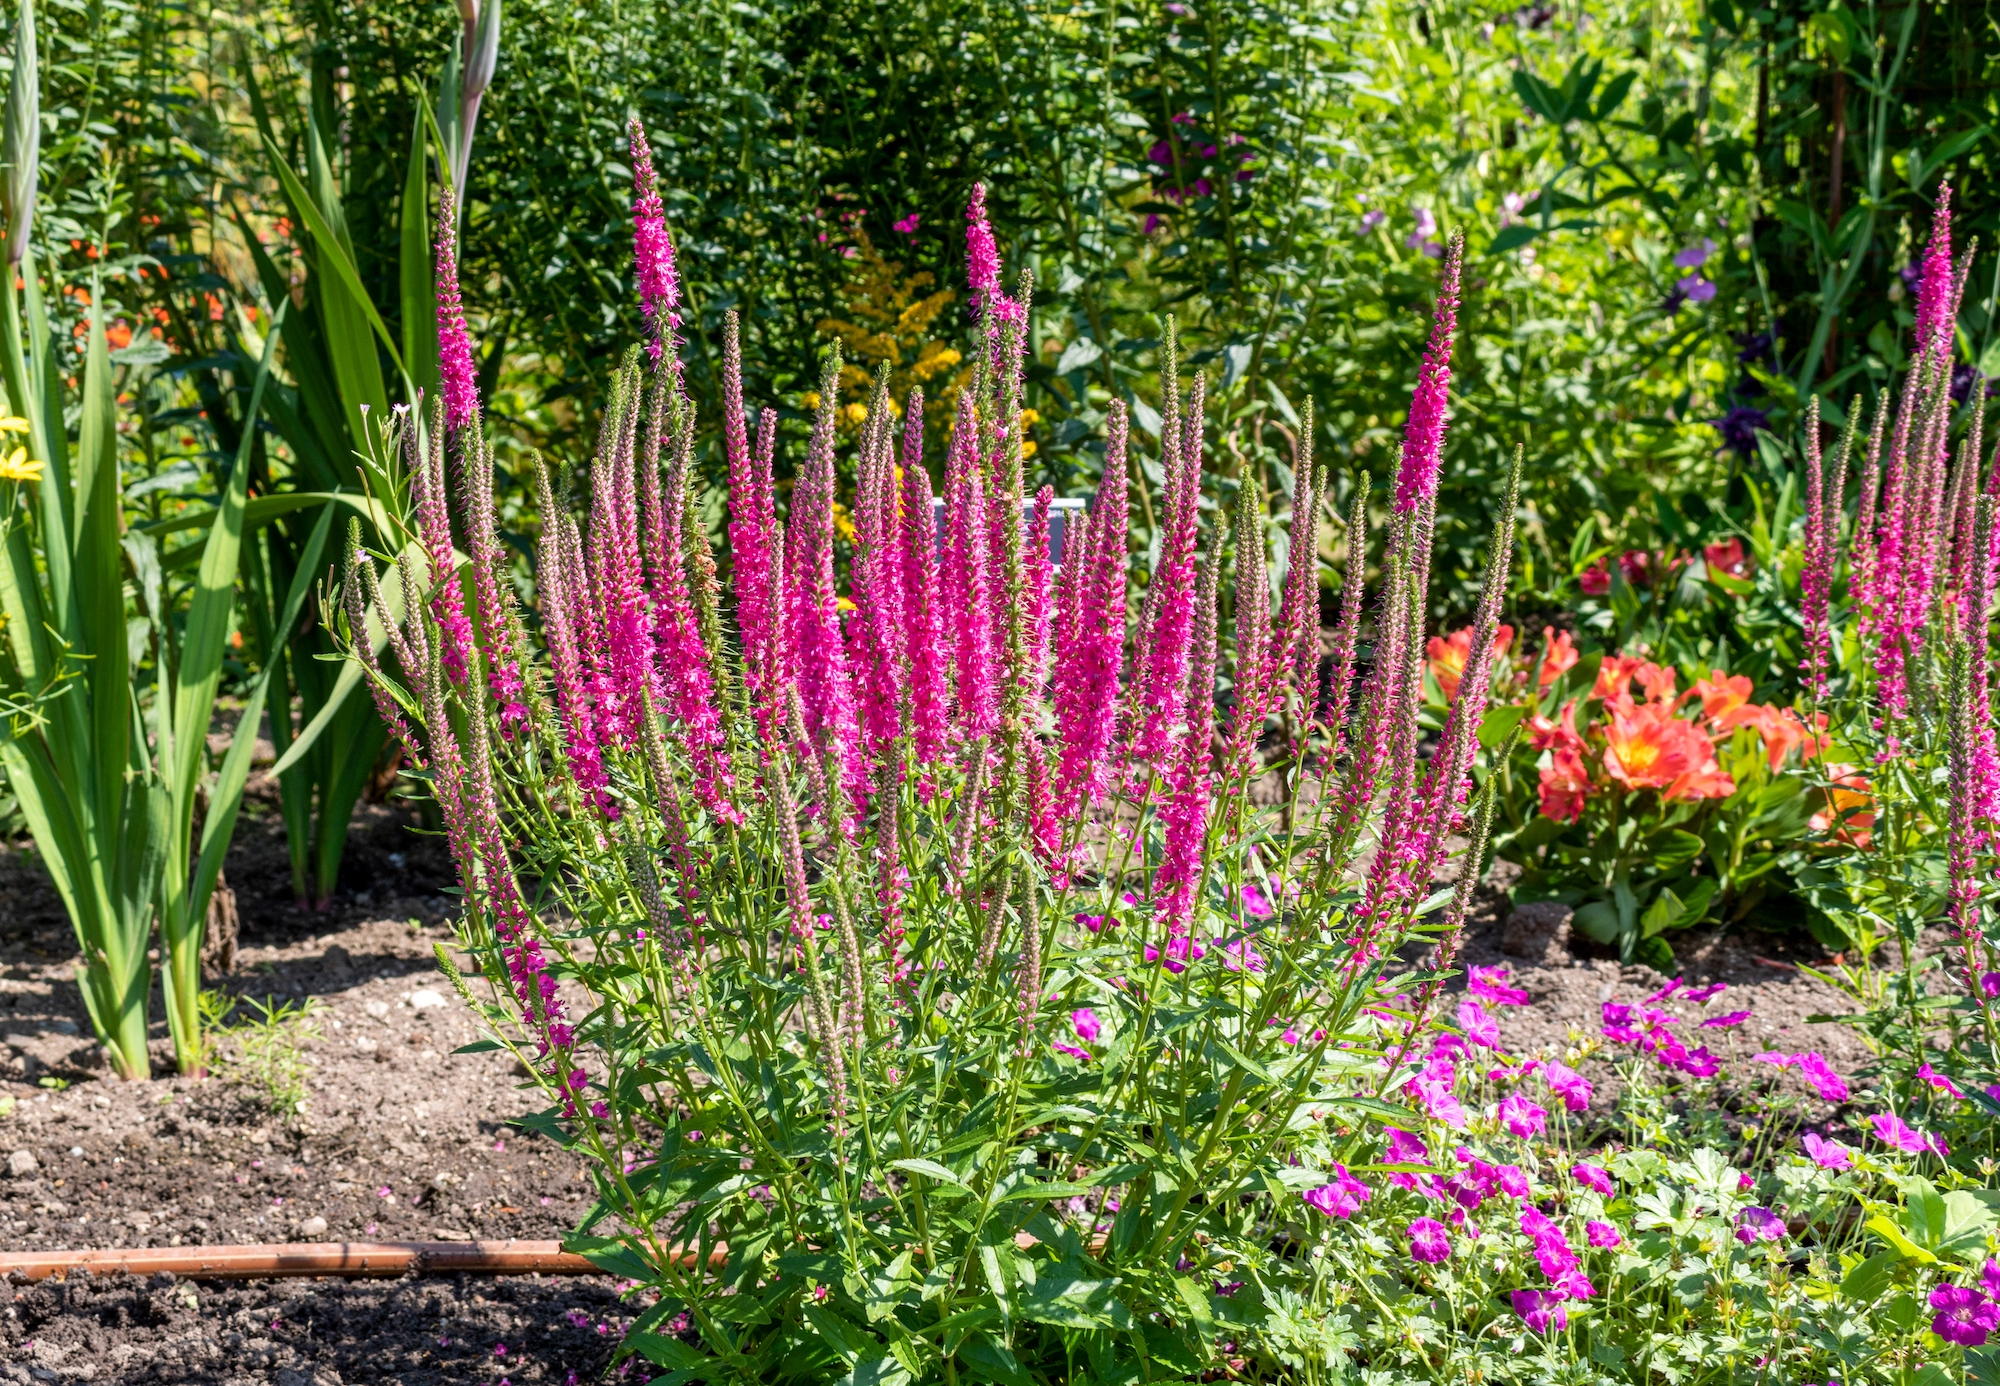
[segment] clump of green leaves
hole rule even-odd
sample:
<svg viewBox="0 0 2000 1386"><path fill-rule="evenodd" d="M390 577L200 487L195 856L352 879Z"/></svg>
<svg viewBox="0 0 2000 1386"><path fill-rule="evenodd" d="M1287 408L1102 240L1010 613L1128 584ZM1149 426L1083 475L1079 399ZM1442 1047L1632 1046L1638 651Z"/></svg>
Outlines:
<svg viewBox="0 0 2000 1386"><path fill-rule="evenodd" d="M321 1036L318 1018L323 1006L315 997L296 1003L278 998L246 998L231 1002L216 992L203 994L203 1010L208 1014L209 1058L218 1061L234 1081L254 1089L270 1112L290 1120L303 1113L307 1098L307 1067L303 1053L305 1046ZM240 1011L244 1015L232 1023L228 1017Z"/></svg>

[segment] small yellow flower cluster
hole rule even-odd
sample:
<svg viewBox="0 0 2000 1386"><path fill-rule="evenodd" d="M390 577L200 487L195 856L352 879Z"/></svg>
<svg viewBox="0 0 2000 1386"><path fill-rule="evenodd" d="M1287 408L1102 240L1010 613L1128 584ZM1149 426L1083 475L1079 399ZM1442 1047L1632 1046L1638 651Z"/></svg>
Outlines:
<svg viewBox="0 0 2000 1386"><path fill-rule="evenodd" d="M29 460L25 447L15 447L0 458L0 480L13 481L37 481L41 479L44 463L41 459ZM25 419L14 417L0 418L0 431L26 433L30 427Z"/></svg>

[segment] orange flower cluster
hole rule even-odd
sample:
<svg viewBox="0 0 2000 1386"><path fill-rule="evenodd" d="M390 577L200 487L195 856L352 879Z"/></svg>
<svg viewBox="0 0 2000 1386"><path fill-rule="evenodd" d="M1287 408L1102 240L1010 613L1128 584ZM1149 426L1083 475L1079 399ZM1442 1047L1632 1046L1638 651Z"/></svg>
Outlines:
<svg viewBox="0 0 2000 1386"><path fill-rule="evenodd" d="M1870 783L1853 764L1836 762L1824 766L1832 785L1824 793L1825 807L1810 818L1810 826L1817 832L1832 832L1835 840L1865 851L1870 848L1875 817Z"/></svg>
<svg viewBox="0 0 2000 1386"><path fill-rule="evenodd" d="M1555 721L1536 714L1528 722L1532 746L1551 754L1551 764L1541 771L1540 793L1542 814L1559 821L1575 822L1590 796L1618 787L1626 791L1656 790L1667 800L1687 802L1729 797L1737 786L1717 761L1715 745L1742 726L1754 727L1762 737L1771 768L1775 770L1796 747L1810 754L1816 739L1793 710L1751 703L1752 681L1717 670L1684 693L1676 692L1677 672L1635 656L1611 655L1604 659L1589 699L1568 701ZM1601 702L1603 719L1578 730L1578 701ZM1601 778L1593 776L1589 759L1593 739L1602 743ZM1698 716L1681 716L1684 707L1699 702Z"/></svg>
<svg viewBox="0 0 2000 1386"><path fill-rule="evenodd" d="M1469 626L1443 637L1431 637L1426 644L1429 668L1448 705L1454 701L1469 657L1473 631ZM1545 627L1543 634L1544 649L1536 670L1537 690L1546 689L1577 663L1580 657L1568 632L1557 632ZM1510 625L1503 624L1497 627L1495 657L1495 688L1506 688L1516 676L1505 660L1516 633Z"/></svg>

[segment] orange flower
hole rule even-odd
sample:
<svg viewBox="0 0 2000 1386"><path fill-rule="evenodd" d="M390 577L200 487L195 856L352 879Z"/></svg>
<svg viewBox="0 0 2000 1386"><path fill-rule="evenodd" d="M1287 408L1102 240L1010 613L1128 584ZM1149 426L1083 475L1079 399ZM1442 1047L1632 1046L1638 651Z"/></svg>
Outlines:
<svg viewBox="0 0 2000 1386"><path fill-rule="evenodd" d="M1576 700L1572 699L1562 707L1559 724L1539 715L1532 716L1528 722L1531 746L1536 750L1567 750L1581 751L1584 743L1575 726Z"/></svg>
<svg viewBox="0 0 2000 1386"><path fill-rule="evenodd" d="M1469 627L1453 632L1446 638L1433 637L1428 640L1426 648L1430 669L1447 703L1454 701L1470 655L1473 636L1473 629ZM1510 625L1502 624L1497 629L1493 653L1496 662L1504 655L1510 644L1514 632Z"/></svg>
<svg viewBox="0 0 2000 1386"><path fill-rule="evenodd" d="M1600 665L1598 677L1591 696L1608 702L1626 699L1631 678L1635 671L1646 662L1642 658L1620 655L1606 655Z"/></svg>
<svg viewBox="0 0 2000 1386"><path fill-rule="evenodd" d="M1702 701L1703 715L1723 731L1754 723L1761 717L1762 710L1748 703L1754 686L1747 676L1727 676L1720 670L1712 670L1711 679L1697 680L1691 692Z"/></svg>
<svg viewBox="0 0 2000 1386"><path fill-rule="evenodd" d="M1580 657L1568 632L1556 632L1551 628L1544 627L1545 650L1538 674L1538 689L1545 689L1578 663Z"/></svg>
<svg viewBox="0 0 2000 1386"><path fill-rule="evenodd" d="M1663 703L1675 702L1677 675L1672 667L1645 662L1638 665L1633 673L1649 701Z"/></svg>
<svg viewBox="0 0 2000 1386"><path fill-rule="evenodd" d="M1749 705L1744 711L1754 710L1758 715L1755 721L1743 724L1755 726L1763 740L1770 768L1776 771L1794 747L1800 747L1802 756L1811 756L1818 748L1820 742L1793 709L1767 705L1760 707ZM1820 714L1820 726L1823 731L1825 718Z"/></svg>
<svg viewBox="0 0 2000 1386"><path fill-rule="evenodd" d="M1870 848L1875 817L1870 783L1852 764L1834 763L1825 767L1832 783L1818 795L1826 806L1809 818L1810 826L1817 832L1832 832L1834 839L1864 851Z"/></svg>
<svg viewBox="0 0 2000 1386"><path fill-rule="evenodd" d="M1749 563L1740 538L1732 535L1727 541L1705 545L1703 551L1707 567L1712 571L1738 578L1748 577Z"/></svg>
<svg viewBox="0 0 2000 1386"><path fill-rule="evenodd" d="M132 334L132 328L127 322L119 321L110 325L106 332L106 337L111 350L121 350L130 345Z"/></svg>
<svg viewBox="0 0 2000 1386"><path fill-rule="evenodd" d="M1694 723L1675 717L1670 703L1657 702L1613 704L1607 726L1604 765L1609 775L1630 790L1659 789L1669 799L1692 800L1726 796L1735 791L1732 779L1719 768L1712 745Z"/></svg>
<svg viewBox="0 0 2000 1386"><path fill-rule="evenodd" d="M1592 788L1579 743L1576 747L1562 746L1554 751L1551 765L1540 771L1540 810L1543 815L1561 822L1574 822L1580 815Z"/></svg>

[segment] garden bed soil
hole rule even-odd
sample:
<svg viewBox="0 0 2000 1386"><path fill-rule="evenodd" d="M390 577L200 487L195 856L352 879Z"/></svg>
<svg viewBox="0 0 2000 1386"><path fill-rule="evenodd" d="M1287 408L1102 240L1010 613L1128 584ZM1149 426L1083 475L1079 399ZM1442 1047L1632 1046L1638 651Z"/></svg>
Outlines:
<svg viewBox="0 0 2000 1386"><path fill-rule="evenodd" d="M0 850L0 1091L14 1105L0 1121L0 1177L0 1243L17 1250L342 1240L559 1239L587 1205L589 1187L576 1159L504 1123L536 1102L505 1053L452 1054L476 1035L471 1017L436 971L432 945L448 938L450 866L436 838L415 834L404 810L364 804L335 899L321 912L295 905L276 805L252 800L227 863L242 926L235 972L216 983L242 996L318 1003L319 1038L307 1045L307 1107L295 1121L273 1115L257 1091L227 1075L201 1083L171 1075L163 1023L154 1034L155 1082L129 1085L109 1078L74 986L75 946L59 902L29 850ZM607 1277L200 1284L84 1276L62 1283L0 1285L0 1381L284 1383L555 1383L601 1379L622 1326L632 1315ZM1695 1032L1719 1050L1817 1049L1848 1073L1868 1057L1849 1031L1807 1017L1848 1010L1845 999L1795 966L1820 954L1810 942L1690 933L1674 941L1689 983L1728 982L1717 1008L1753 1012L1741 1030ZM1469 926L1464 963L1507 963L1534 1004L1504 1009L1501 1035L1513 1054L1558 1054L1597 1034L1602 1001L1639 1001L1663 982L1652 970L1557 949L1542 966L1500 952L1505 896L1487 889ZM1601 1109L1616 1101L1617 1081L1602 1058L1587 1064Z"/></svg>

